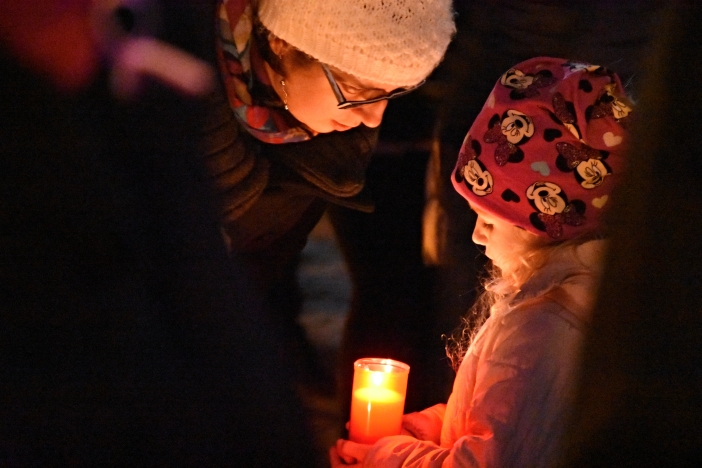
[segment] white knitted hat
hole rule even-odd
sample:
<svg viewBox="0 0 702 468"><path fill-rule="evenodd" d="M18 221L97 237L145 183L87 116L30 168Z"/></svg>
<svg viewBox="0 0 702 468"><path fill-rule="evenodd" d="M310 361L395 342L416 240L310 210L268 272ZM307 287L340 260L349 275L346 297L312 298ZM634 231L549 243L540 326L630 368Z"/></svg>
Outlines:
<svg viewBox="0 0 702 468"><path fill-rule="evenodd" d="M259 18L265 27L278 37L300 50L320 61L358 78L399 87L413 86L428 76L440 62L455 31L451 0L259 0Z"/></svg>

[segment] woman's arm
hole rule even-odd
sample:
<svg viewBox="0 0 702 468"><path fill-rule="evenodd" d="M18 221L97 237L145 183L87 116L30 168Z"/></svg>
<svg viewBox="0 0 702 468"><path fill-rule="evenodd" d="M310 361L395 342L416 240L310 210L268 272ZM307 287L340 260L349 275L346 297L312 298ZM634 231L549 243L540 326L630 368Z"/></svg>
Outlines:
<svg viewBox="0 0 702 468"><path fill-rule="evenodd" d="M208 100L208 107L200 143L200 148L208 178L210 179L218 211L224 224L238 218L251 208L268 184L269 172L269 163L267 159L257 156L257 141L243 130L237 122L222 87L217 87Z"/></svg>

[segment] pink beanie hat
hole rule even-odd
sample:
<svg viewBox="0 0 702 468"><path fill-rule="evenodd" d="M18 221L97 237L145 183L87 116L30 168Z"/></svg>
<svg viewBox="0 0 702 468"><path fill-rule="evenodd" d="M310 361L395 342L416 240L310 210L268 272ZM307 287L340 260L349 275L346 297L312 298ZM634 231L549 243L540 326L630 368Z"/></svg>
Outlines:
<svg viewBox="0 0 702 468"><path fill-rule="evenodd" d="M561 240L570 239L582 234L599 232L601 214L611 205L610 194L625 169L628 134L625 128L632 110L617 75L602 67L555 58L537 57L518 64L501 76L464 140L452 178L455 189L475 206L535 234Z"/></svg>

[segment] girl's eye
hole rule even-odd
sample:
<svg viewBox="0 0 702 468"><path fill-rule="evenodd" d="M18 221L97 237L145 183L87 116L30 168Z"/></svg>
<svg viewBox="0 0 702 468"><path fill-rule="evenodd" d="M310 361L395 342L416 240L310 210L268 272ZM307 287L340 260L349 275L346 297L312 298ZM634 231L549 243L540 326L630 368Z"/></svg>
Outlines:
<svg viewBox="0 0 702 468"><path fill-rule="evenodd" d="M479 221L482 225L484 228L488 229L492 228L493 225L485 221L484 219L480 218Z"/></svg>

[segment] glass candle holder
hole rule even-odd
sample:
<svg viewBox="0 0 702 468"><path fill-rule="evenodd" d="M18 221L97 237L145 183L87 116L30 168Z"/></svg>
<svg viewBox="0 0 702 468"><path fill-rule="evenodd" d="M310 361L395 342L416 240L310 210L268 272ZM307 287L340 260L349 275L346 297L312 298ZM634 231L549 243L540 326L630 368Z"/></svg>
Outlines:
<svg viewBox="0 0 702 468"><path fill-rule="evenodd" d="M354 364L354 372L351 409L349 425L349 440L360 443L373 444L382 437L400 434L406 394L408 375L410 367L406 364L392 359L372 358L358 359Z"/></svg>

